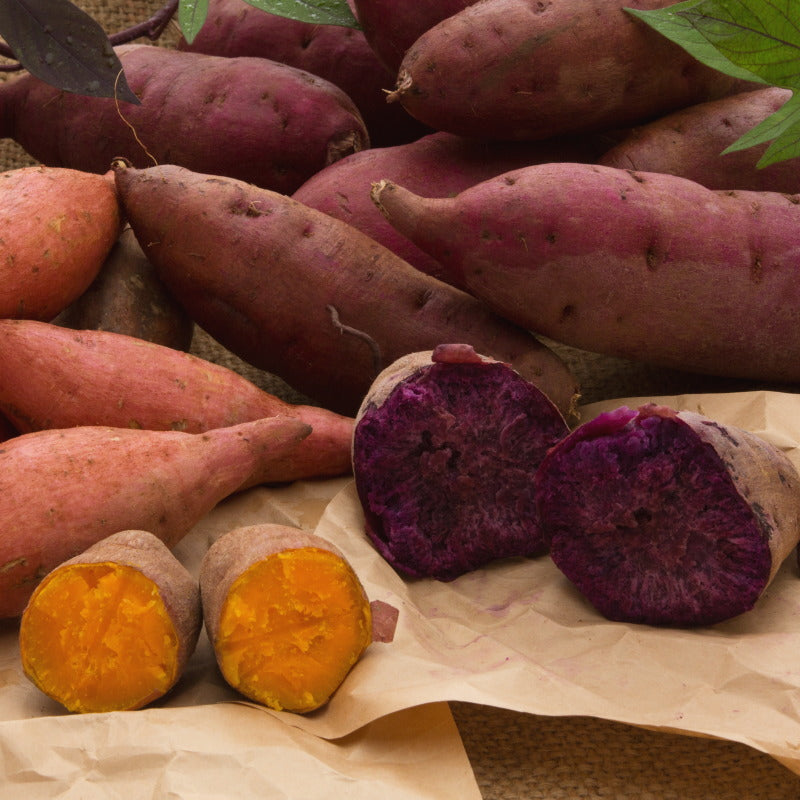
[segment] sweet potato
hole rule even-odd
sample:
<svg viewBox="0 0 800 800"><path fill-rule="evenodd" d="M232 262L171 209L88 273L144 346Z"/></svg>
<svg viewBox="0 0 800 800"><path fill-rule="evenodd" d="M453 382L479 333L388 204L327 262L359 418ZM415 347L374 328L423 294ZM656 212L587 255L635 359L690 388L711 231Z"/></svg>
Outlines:
<svg viewBox="0 0 800 800"><path fill-rule="evenodd" d="M624 406L585 423L550 450L535 475L537 506L541 525L553 561L600 612L609 619L655 625L687 626L712 625L750 610L800 539L800 477L787 457L773 445L755 435L697 414L649 404L633 410Z"/></svg>
<svg viewBox="0 0 800 800"><path fill-rule="evenodd" d="M74 301L93 281L120 233L121 219L113 178L110 174L96 175L70 169L31 166L0 172L0 318L16 317L49 320Z"/></svg>
<svg viewBox="0 0 800 800"><path fill-rule="evenodd" d="M576 383L562 361L533 336L488 312L478 300L417 270L355 228L288 197L237 181L195 173L170 165L139 170L118 164L117 184L130 224L169 290L215 340L247 362L277 376L308 397L339 413L354 414L379 369L405 353L431 348L444 341L464 341L489 356L511 363L522 375L538 385L561 408L570 408L575 399Z"/></svg>
<svg viewBox="0 0 800 800"><path fill-rule="evenodd" d="M167 291L137 241L130 228L126 228L121 234L91 285L73 302L52 320L54 324L80 330L87 329L109 331L128 335L180 350L189 350L195 325L189 316Z"/></svg>
<svg viewBox="0 0 800 800"><path fill-rule="evenodd" d="M624 8L653 9L671 5L675 0L553 0L545 4L536 0L482 0L450 16L423 33L405 54L390 101L399 101L416 118L435 129L484 138L519 140L547 138L564 134L629 126L689 105L758 85L731 78L693 59L683 49L626 12Z"/></svg>
<svg viewBox="0 0 800 800"><path fill-rule="evenodd" d="M569 432L564 418L546 396L504 364L479 356L471 347L447 343L430 352L409 354L379 374L358 412L353 442L353 468L358 495L364 511L366 532L376 549L394 568L407 575L449 581L499 558L541 556L546 550L537 520L532 476L547 451Z"/></svg>
<svg viewBox="0 0 800 800"><path fill-rule="evenodd" d="M183 39L178 40L177 49L229 57L258 57L271 59L311 73L339 87L353 100L365 122L371 146L387 146L413 140L430 131L399 106L386 104L386 94L394 85L397 70L388 70L380 61L366 40L362 30L349 27L309 23L265 12L242 0L210 0L206 21L190 45Z"/></svg>
<svg viewBox="0 0 800 800"><path fill-rule="evenodd" d="M800 380L800 337L795 308L800 301L795 269L800 249L796 232L800 223L800 196L765 192L713 191L687 179L658 173L633 172L598 165L548 164L519 169L469 188L453 199L423 199L389 182L374 186L374 196L394 226L449 267L470 291L508 319L553 340L582 349L691 372L777 382Z"/></svg>
<svg viewBox="0 0 800 800"><path fill-rule="evenodd" d="M275 524L262 524L231 529L213 543L203 559L199 576L205 626L223 676L231 686L249 699L274 709L302 713L311 711L327 703L372 640L371 607L360 580L340 550L322 538L302 530Z"/></svg>
<svg viewBox="0 0 800 800"><path fill-rule="evenodd" d="M383 148L374 147L346 157L315 174L292 194L294 199L344 221L365 233L423 272L447 281L452 277L430 256L391 226L370 200L370 187L375 180L387 178L427 197L449 197L474 184L518 167L550 161L593 162L608 149L614 140L611 134L582 137L566 137L538 142L481 142L442 132L435 132L407 144Z"/></svg>
<svg viewBox="0 0 800 800"><path fill-rule="evenodd" d="M125 157L133 164L173 163L214 174L229 175L282 192L291 192L321 167L370 144L363 120L351 99L340 88L307 72L264 58L231 59L143 44L129 44L116 49L131 88L141 100L141 105L117 103L114 99L88 97L58 90L28 74L0 84L0 136L15 139L28 153L46 165L71 167L89 172L105 172L115 157Z"/></svg>
<svg viewBox="0 0 800 800"><path fill-rule="evenodd" d="M194 355L112 332L90 330L77 332L46 323L34 321L0 320L0 409L22 432L89 425L155 430L173 430L196 434L266 417L290 415L313 427L312 433L296 447L271 460L253 476L254 483L277 482L342 475L349 472L353 418L310 405L291 404L263 390L237 372Z"/></svg>
<svg viewBox="0 0 800 800"><path fill-rule="evenodd" d="M19 633L20 654L24 674L43 692L72 712L102 712L138 709L162 697L177 683L196 645L202 625L199 585L163 542L147 531L127 530L112 534L56 568L36 587L21 617Z"/></svg>
<svg viewBox="0 0 800 800"><path fill-rule="evenodd" d="M407 0L353 0L354 9L366 39L380 60L392 74L396 75L405 53L420 35L439 22L475 2L475 0L415 0L411 3Z"/></svg>
<svg viewBox="0 0 800 800"><path fill-rule="evenodd" d="M736 94L684 108L637 127L597 159L597 163L620 168L673 174L687 178L713 189L739 189L795 193L800 191L800 159L789 159L761 168L756 166L768 144L724 154L723 150L780 108L792 95L792 91L774 86Z"/></svg>
<svg viewBox="0 0 800 800"><path fill-rule="evenodd" d="M194 435L171 431L149 431L101 426L86 426L28 433L4 442L0 455L0 617L18 617L39 581L58 564L80 553L109 534L128 529L148 530L172 548L204 514L226 497L235 492L271 458L280 458L310 432L309 426L294 418L273 417Z"/></svg>

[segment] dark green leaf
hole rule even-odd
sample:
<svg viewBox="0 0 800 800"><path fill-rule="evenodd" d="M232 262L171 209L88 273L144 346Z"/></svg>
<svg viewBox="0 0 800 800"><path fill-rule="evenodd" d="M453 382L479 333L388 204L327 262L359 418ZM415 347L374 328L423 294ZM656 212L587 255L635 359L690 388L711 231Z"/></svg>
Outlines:
<svg viewBox="0 0 800 800"><path fill-rule="evenodd" d="M728 60L746 69L767 83L788 88L800 88L800 3L796 0L703 0L692 8L678 13Z"/></svg>
<svg viewBox="0 0 800 800"><path fill-rule="evenodd" d="M356 28L360 27L349 6L347 0L246 0L247 3L257 8L275 15L310 23L333 25Z"/></svg>
<svg viewBox="0 0 800 800"><path fill-rule="evenodd" d="M121 65L104 30L93 18L67 0L0 0L0 33L19 61L32 75L62 90L95 97L116 97L120 100L138 104L139 100L127 84Z"/></svg>
<svg viewBox="0 0 800 800"><path fill-rule="evenodd" d="M734 63L705 38L686 15L705 0L686 0L680 3L660 9L650 10L626 9L629 13L642 20L661 34L677 44L700 62L723 73L742 79L763 81L746 68Z"/></svg>
<svg viewBox="0 0 800 800"><path fill-rule="evenodd" d="M758 162L759 167L800 155L800 95L795 94L778 110L742 136L722 152L727 153L774 141L766 151Z"/></svg>
<svg viewBox="0 0 800 800"><path fill-rule="evenodd" d="M187 43L191 43L204 24L207 17L209 0L180 0L178 12L178 19L181 32Z"/></svg>

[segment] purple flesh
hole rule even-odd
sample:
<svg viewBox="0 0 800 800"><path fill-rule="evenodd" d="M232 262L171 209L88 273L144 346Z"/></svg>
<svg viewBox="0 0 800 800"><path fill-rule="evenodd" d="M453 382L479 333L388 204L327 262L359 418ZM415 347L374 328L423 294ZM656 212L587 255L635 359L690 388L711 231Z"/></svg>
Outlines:
<svg viewBox="0 0 800 800"><path fill-rule="evenodd" d="M533 475L546 451L568 433L566 422L547 397L503 363L433 363L397 385L380 407L370 407L357 423L354 439L354 474L366 521L366 530L375 547L392 566L405 575L450 580L499 558L538 555L546 553L536 516Z"/></svg>
<svg viewBox="0 0 800 800"><path fill-rule="evenodd" d="M536 474L537 506L552 560L599 612L610 620L682 627L713 624L751 609L769 580L772 558L767 535L756 512L740 494L718 452L700 439L686 422L671 414L639 414L626 408L604 414L580 427L550 452Z"/></svg>

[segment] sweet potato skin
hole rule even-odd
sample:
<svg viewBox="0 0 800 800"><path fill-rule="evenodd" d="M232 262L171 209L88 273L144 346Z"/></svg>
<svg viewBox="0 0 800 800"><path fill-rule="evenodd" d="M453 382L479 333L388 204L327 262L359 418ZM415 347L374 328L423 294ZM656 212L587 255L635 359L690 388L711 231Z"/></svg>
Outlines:
<svg viewBox="0 0 800 800"><path fill-rule="evenodd" d="M273 416L294 417L312 426L312 433L283 458L270 459L266 469L253 477L256 483L279 482L344 475L350 471L350 443L354 419L315 406L289 403L261 389L237 372L194 355L117 332L92 330L74 331L51 324L24 320L0 320L0 408L20 431L28 432L45 429L95 425L151 430L179 431L196 434Z"/></svg>
<svg viewBox="0 0 800 800"><path fill-rule="evenodd" d="M712 189L730 189L795 193L800 192L800 164L797 159L789 159L761 168L755 166L767 148L767 144L723 154L724 149L780 108L791 97L792 91L778 87L768 87L740 93L687 107L637 127L597 159L597 164L640 171L666 173L687 178Z"/></svg>
<svg viewBox="0 0 800 800"><path fill-rule="evenodd" d="M202 611L198 583L162 541L148 531L124 530L107 536L80 554L62 563L48 574L30 598L22 614L20 624L20 650L23 669L27 677L41 690L53 697L46 680L39 673L33 654L35 644L31 637L37 634L29 631L32 608L42 587L61 572L77 565L107 564L132 568L151 581L157 587L160 600L174 627L177 643L175 672L168 684L156 690L149 696L140 698L135 704L113 710L131 710L142 707L164 695L177 682L197 644L202 625ZM91 697L82 699L82 708L69 710L95 710L92 706L95 702ZM64 698L54 697L62 703Z"/></svg>
<svg viewBox="0 0 800 800"><path fill-rule="evenodd" d="M452 199L421 199L390 183L376 185L373 196L395 226L450 267L469 290L509 320L554 340L591 351L704 374L783 382L800 380L800 337L796 336L794 266L798 253L796 231L800 215L799 196L764 192L713 191L683 178L655 173L633 172L598 165L550 164L524 168L474 186Z"/></svg>
<svg viewBox="0 0 800 800"><path fill-rule="evenodd" d="M309 72L339 87L353 100L366 124L371 146L386 146L412 140L430 131L397 105L391 106L386 103L386 94L394 85L396 70L390 71L381 63L360 29L341 26L309 23L265 12L241 0L211 0L206 21L191 43L179 39L178 49L228 57L254 57L267 58Z"/></svg>
<svg viewBox="0 0 800 800"><path fill-rule="evenodd" d="M134 164L175 163L214 174L229 175L282 192L291 192L310 175L339 158L370 144L363 120L351 99L338 87L304 71L263 58L230 59L142 44L130 44L117 48L129 85L142 102L118 108L113 99L87 97L60 91L27 74L0 86L1 134L15 139L27 152L42 163L104 173L115 158L124 157Z"/></svg>
<svg viewBox="0 0 800 800"><path fill-rule="evenodd" d="M354 0L353 4L357 18L363 29L366 39L380 60L392 74L396 75L406 52L419 36L437 23L468 6L473 4L476 0L417 0L412 3L401 0Z"/></svg>
<svg viewBox="0 0 800 800"><path fill-rule="evenodd" d="M354 414L372 380L383 365L408 352L434 347L443 341L466 341L479 351L512 364L522 375L535 383L561 408L570 408L575 399L576 383L559 357L529 334L488 312L478 300L418 271L357 229L290 198L239 182L168 166L141 170L119 167L116 177L128 220L164 282L206 332L242 359L284 379L289 385L328 408L347 415Z"/></svg>
<svg viewBox="0 0 800 800"><path fill-rule="evenodd" d="M176 349L186 351L191 347L194 325L190 317L169 294L129 228L125 228L116 242L91 285L79 297L52 320L55 324L79 330L88 329L109 331L128 335Z"/></svg>
<svg viewBox="0 0 800 800"><path fill-rule="evenodd" d="M151 431L93 426L48 430L21 435L4 443L0 452L0 596L0 617L19 616L36 585L49 571L111 533L127 529L148 530L172 548L200 518L225 497L237 491L270 456L292 448L310 432L308 426L296 419L275 417L196 435L170 431Z"/></svg>
<svg viewBox="0 0 800 800"><path fill-rule="evenodd" d="M791 461L778 448L750 432L721 424L697 413L649 404L634 410L624 407L603 414L581 425L549 451L535 475L539 517L554 561L607 619L656 625L689 626L715 624L751 609L800 539L800 477Z"/></svg>
<svg viewBox="0 0 800 800"><path fill-rule="evenodd" d="M722 96L754 84L735 80L695 61L686 52L626 12L623 8L652 9L671 5L674 0L558 0L545 4L532 0L482 0L445 19L421 35L405 54L391 99L402 103L409 113L435 129L470 136L499 139L537 139L578 132L628 126L687 105Z"/></svg>
<svg viewBox="0 0 800 800"><path fill-rule="evenodd" d="M0 258L0 318L51 319L83 293L95 278L120 233L121 215L112 176L91 174L72 169L31 166L0 172L0 240L2 247Z"/></svg>
<svg viewBox="0 0 800 800"><path fill-rule="evenodd" d="M611 135L567 137L538 142L482 142L443 132L435 132L407 144L384 148L374 147L351 155L329 166L312 176L292 194L294 199L337 218L357 228L395 253L421 271L448 282L453 278L436 260L391 226L370 200L370 187L375 180L388 179L426 197L449 197L474 184L519 167L551 161L592 162L607 150L613 140Z"/></svg>

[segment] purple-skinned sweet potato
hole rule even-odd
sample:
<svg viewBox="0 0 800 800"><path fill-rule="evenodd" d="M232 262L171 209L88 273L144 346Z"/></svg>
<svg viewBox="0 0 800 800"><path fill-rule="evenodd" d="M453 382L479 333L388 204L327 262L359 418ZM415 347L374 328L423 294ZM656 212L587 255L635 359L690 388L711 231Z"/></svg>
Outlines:
<svg viewBox="0 0 800 800"><path fill-rule="evenodd" d="M800 538L800 476L782 451L758 436L697 414L650 404L634 410L623 406L582 424L548 453L535 474L536 503L540 524L553 561L595 608L609 620L684 627L714 624L751 610Z"/></svg>
<svg viewBox="0 0 800 800"><path fill-rule="evenodd" d="M766 87L691 106L664 116L635 128L597 159L598 164L639 171L667 173L684 177L713 189L742 189L755 191L800 192L800 158L787 159L764 167L757 167L757 163L767 148L766 144L722 154L726 148L784 105L792 94L791 90L775 87Z"/></svg>
<svg viewBox="0 0 800 800"><path fill-rule="evenodd" d="M468 6L474 4L474 0L386 0L353 0L354 10L368 42L379 59L392 74L396 75L406 51L420 35L437 23Z"/></svg>
<svg viewBox="0 0 800 800"><path fill-rule="evenodd" d="M0 318L50 319L76 300L94 280L117 239L121 228L121 215L113 178L107 167L102 175L64 168L53 168L37 165L0 172Z"/></svg>
<svg viewBox="0 0 800 800"><path fill-rule="evenodd" d="M358 495L364 511L366 532L376 549L394 568L405 575L449 581L499 558L541 556L546 550L536 516L533 474L547 451L569 432L564 418L547 397L507 365L478 355L471 346L444 344L429 352L409 354L391 365L376 378L357 415L353 441L353 468Z"/></svg>
<svg viewBox="0 0 800 800"><path fill-rule="evenodd" d="M305 71L264 58L225 58L145 44L129 44L116 48L128 82L142 104L118 103L112 98L96 98L60 91L27 73L0 84L0 136L13 139L42 164L70 167L88 172L106 172L114 159L120 156L139 166L171 163L214 174L228 175L281 192L291 192L316 171L344 156L369 146L368 132L354 102L338 87Z"/></svg>
<svg viewBox="0 0 800 800"><path fill-rule="evenodd" d="M518 167L552 161L593 162L611 146L615 136L610 133L581 137L560 137L552 140L532 142L482 142L443 132L435 132L407 144L384 148L374 147L346 157L315 174L293 193L293 198L352 225L382 244L421 271L452 283L453 277L435 259L394 228L377 209L370 199L370 189L374 181L386 178L426 197L449 197L472 185Z"/></svg>
<svg viewBox="0 0 800 800"><path fill-rule="evenodd" d="M800 380L800 332L795 311L800 301L796 270L800 249L797 232L800 221L800 196L766 192L711 190L684 178L658 173L635 172L599 165L556 163L523 168L473 186L453 198L424 199L389 182L374 186L373 196L394 226L453 271L456 279L498 313L517 324L563 344L599 353L695 373L783 383Z"/></svg>
<svg viewBox="0 0 800 800"><path fill-rule="evenodd" d="M92 425L154 430L172 430L195 434L274 416L294 417L313 427L310 435L280 458L273 458L252 479L254 483L268 483L337 476L349 473L353 418L311 405L291 404L262 389L237 372L194 355L128 335L108 331L86 330L75 331L48 323L23 320L0 320L0 409L21 432Z"/></svg>
<svg viewBox="0 0 800 800"><path fill-rule="evenodd" d="M173 348L186 351L191 347L194 325L192 320L168 292L158 277L153 266L144 254L130 228L126 228L120 235L91 285L73 302L51 321L55 324L78 330L92 329L121 333Z"/></svg>
<svg viewBox="0 0 800 800"><path fill-rule="evenodd" d="M442 20L420 36L405 54L390 100L400 102L413 116L434 129L481 138L518 140L547 138L564 134L627 127L680 108L759 85L730 77L703 64L624 9L651 10L671 5L675 0L533 0L481 0Z"/></svg>
<svg viewBox="0 0 800 800"><path fill-rule="evenodd" d="M203 330L241 359L280 378L307 397L336 412L353 416L378 371L404 354L434 347L443 341L463 341L491 357L511 363L520 374L537 385L566 413L574 404L577 386L565 363L534 336L492 313L473 297L418 270L352 226L285 196L235 180L206 175L169 165L138 170L119 163L116 180L128 221L165 284Z"/></svg>
<svg viewBox="0 0 800 800"><path fill-rule="evenodd" d="M310 433L310 427L296 418L272 417L195 435L173 431L152 431L102 426L85 426L25 433L2 444L0 456L0 617L18 616L38 583L50 570L110 534L127 529L147 530L172 548L218 503L238 490L271 459L282 457Z"/></svg>
<svg viewBox="0 0 800 800"><path fill-rule="evenodd" d="M386 103L387 92L394 86L396 75L382 64L365 38L363 31L356 28L305 22L266 12L242 0L211 0L206 21L190 44L184 39L178 40L177 49L228 57L258 57L271 59L311 73L336 85L353 100L366 124L371 146L387 146L413 140L430 131L398 105Z"/></svg>

